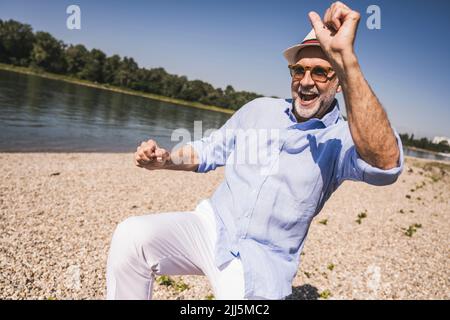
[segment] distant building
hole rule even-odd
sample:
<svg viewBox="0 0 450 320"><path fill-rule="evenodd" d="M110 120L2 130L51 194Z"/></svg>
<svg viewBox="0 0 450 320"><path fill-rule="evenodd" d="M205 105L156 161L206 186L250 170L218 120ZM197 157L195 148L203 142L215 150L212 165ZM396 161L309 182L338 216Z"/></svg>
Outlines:
<svg viewBox="0 0 450 320"><path fill-rule="evenodd" d="M434 144L438 144L442 142L442 141L446 141L449 146L450 144L450 138L444 137L434 137L433 142Z"/></svg>

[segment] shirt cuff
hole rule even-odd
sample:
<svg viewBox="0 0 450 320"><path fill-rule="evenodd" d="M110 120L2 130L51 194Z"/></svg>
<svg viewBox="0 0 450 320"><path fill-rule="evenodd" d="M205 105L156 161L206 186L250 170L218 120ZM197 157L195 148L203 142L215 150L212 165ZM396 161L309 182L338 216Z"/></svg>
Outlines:
<svg viewBox="0 0 450 320"><path fill-rule="evenodd" d="M384 170L373 166L369 164L365 161L355 152L356 156L356 165L361 169L362 173L362 179L363 181L372 185L381 186L388 185L393 183L397 180L403 169L404 165L404 157L401 139L396 131L394 129L394 134L396 138L398 147L400 153L398 162L396 167L390 169Z"/></svg>
<svg viewBox="0 0 450 320"><path fill-rule="evenodd" d="M203 156L203 142L200 140L195 140L197 141L193 141L186 143L186 145L190 145L194 150L196 153L198 158L199 164L195 172L199 173L203 173L207 172L207 167L206 162Z"/></svg>

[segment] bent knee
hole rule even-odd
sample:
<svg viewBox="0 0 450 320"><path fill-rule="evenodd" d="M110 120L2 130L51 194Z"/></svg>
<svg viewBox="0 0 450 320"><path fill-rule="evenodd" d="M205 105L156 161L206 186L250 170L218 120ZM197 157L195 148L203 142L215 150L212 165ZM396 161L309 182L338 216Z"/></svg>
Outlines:
<svg viewBox="0 0 450 320"><path fill-rule="evenodd" d="M143 217L139 216L133 216L127 218L118 224L114 232L113 237L113 241L122 243L135 244L143 241L146 236L150 236L151 232L150 228L146 228L143 222Z"/></svg>
<svg viewBox="0 0 450 320"><path fill-rule="evenodd" d="M120 269L144 262L149 263L147 260L153 256L151 243L153 242L152 237L152 228L146 228L146 224L142 222L143 218L142 216L135 216L127 218L118 224L113 234L110 251L110 262L114 269Z"/></svg>
<svg viewBox="0 0 450 320"><path fill-rule="evenodd" d="M114 232L112 242L112 246L116 246L128 251L141 252L145 251L149 253L158 241L159 236L158 227L152 217L146 216L133 216L127 218L118 224Z"/></svg>

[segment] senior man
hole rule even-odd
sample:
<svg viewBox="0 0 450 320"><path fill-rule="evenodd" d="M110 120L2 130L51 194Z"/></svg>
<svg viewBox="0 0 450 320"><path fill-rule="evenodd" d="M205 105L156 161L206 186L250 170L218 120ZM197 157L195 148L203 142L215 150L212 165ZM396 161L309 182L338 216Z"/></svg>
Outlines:
<svg viewBox="0 0 450 320"><path fill-rule="evenodd" d="M389 123L386 113L365 79L354 51L354 42L361 15L337 1L326 12L323 19L315 12L310 12L309 16L313 29L302 43L284 51L292 77L292 99L259 98L244 105L217 131L207 137L187 144L170 153L151 140L142 143L135 154L135 165L149 170L164 169L206 172L225 165L225 179L210 198L202 200L192 212L170 212L129 218L119 224L113 236L107 267L107 299L151 299L155 275L174 275L203 274L207 276L217 299L282 299L291 293L291 286L300 262L300 256L311 221L320 211L324 204L344 180L362 181L374 185L387 185L395 182L403 168L403 155L400 139ZM260 172L263 165L247 162L231 161L254 145L239 145L237 134L238 130L275 130L276 135L266 135L257 142L258 151L269 155L263 167L270 168L264 173ZM335 94L342 91L345 100L348 122L342 118Z"/></svg>

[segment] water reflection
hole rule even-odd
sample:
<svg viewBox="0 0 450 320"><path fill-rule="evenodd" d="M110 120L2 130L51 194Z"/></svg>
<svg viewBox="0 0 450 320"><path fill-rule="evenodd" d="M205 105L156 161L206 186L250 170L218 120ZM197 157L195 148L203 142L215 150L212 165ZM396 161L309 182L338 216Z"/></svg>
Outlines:
<svg viewBox="0 0 450 320"><path fill-rule="evenodd" d="M404 148L404 155L414 157L433 160L450 161L450 157L445 156L435 153L418 150L408 149L410 148Z"/></svg>
<svg viewBox="0 0 450 320"><path fill-rule="evenodd" d="M193 135L194 121L203 120L203 129L218 128L229 118L229 114L207 111L193 108L178 106L172 104L73 84L5 71L0 71L0 151L87 151L110 152L133 152L140 141L152 138L160 142L164 146L171 149L178 141L170 141L172 131L178 128L185 128Z"/></svg>

